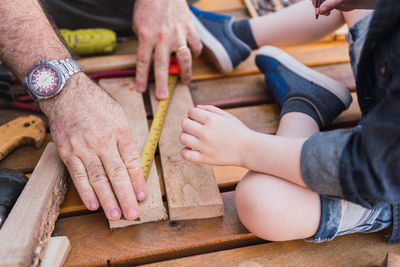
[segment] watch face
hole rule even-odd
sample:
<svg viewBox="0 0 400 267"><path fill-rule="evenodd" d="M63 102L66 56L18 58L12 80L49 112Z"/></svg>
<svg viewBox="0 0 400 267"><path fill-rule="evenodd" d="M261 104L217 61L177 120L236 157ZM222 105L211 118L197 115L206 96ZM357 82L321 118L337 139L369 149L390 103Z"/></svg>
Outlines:
<svg viewBox="0 0 400 267"><path fill-rule="evenodd" d="M46 62L41 62L41 63L31 70L32 71L28 74L29 80L29 86L32 91L36 94L42 96L50 96L58 92L62 83L61 77L62 77L58 69L51 65Z"/></svg>

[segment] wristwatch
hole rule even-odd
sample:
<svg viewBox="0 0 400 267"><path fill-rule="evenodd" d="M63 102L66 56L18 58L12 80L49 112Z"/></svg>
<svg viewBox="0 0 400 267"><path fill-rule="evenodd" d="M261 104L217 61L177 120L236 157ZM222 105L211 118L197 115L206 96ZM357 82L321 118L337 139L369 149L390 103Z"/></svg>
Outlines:
<svg viewBox="0 0 400 267"><path fill-rule="evenodd" d="M28 73L25 79L25 85L28 90L28 92L35 101L39 101L43 99L47 99L52 97L58 94L62 89L68 79L75 73L83 71L81 67L76 60L69 58L70 59L56 60L42 60L32 67L32 68Z"/></svg>

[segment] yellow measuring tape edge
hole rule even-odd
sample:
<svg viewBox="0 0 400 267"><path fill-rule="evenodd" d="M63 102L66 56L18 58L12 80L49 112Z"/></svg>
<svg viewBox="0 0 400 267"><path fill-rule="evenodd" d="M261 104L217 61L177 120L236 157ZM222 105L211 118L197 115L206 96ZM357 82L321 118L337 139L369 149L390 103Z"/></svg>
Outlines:
<svg viewBox="0 0 400 267"><path fill-rule="evenodd" d="M147 182L147 180L157 146L161 132L165 118L172 93L177 83L178 79L178 75L169 75L168 82L168 98L160 101L158 106L152 123L144 146L141 155L141 160L143 172L145 178Z"/></svg>

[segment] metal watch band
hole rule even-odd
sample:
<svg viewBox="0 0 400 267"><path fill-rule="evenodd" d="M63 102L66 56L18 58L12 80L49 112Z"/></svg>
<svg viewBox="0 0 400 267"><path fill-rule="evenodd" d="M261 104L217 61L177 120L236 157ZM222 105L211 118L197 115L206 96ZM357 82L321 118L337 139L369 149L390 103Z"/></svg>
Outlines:
<svg viewBox="0 0 400 267"><path fill-rule="evenodd" d="M79 72L83 71L82 67L79 65L75 59L67 58L69 59L57 60L51 60L50 62L59 67L62 73L66 78L67 79L72 75L78 72Z"/></svg>

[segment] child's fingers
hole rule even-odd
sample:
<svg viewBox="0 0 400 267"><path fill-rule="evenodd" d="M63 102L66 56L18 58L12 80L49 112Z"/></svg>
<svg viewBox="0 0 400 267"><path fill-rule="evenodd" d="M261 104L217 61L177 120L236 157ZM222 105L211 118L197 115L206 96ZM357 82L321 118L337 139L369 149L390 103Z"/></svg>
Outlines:
<svg viewBox="0 0 400 267"><path fill-rule="evenodd" d="M201 146L200 144L200 140L192 135L182 132L180 136L180 141L184 146L189 148L193 150L199 150Z"/></svg>
<svg viewBox="0 0 400 267"><path fill-rule="evenodd" d="M197 163L201 161L201 156L200 152L193 150L190 149L185 147L181 150L181 154L184 159L190 161L195 162Z"/></svg>
<svg viewBox="0 0 400 267"><path fill-rule="evenodd" d="M214 114L206 110L198 108L193 108L189 110L188 113L189 118L200 123L204 125L209 119L209 118Z"/></svg>
<svg viewBox="0 0 400 267"><path fill-rule="evenodd" d="M324 15L329 15L331 10L336 8L341 4L342 0L327 0L322 3L318 10L319 14Z"/></svg>
<svg viewBox="0 0 400 267"><path fill-rule="evenodd" d="M182 122L182 129L183 131L196 137L200 137L203 130L203 125L195 121L188 118L185 118Z"/></svg>
<svg viewBox="0 0 400 267"><path fill-rule="evenodd" d="M215 106L211 105L197 105L198 108L208 111L218 114L222 116L227 116L225 115L230 114L221 109Z"/></svg>

